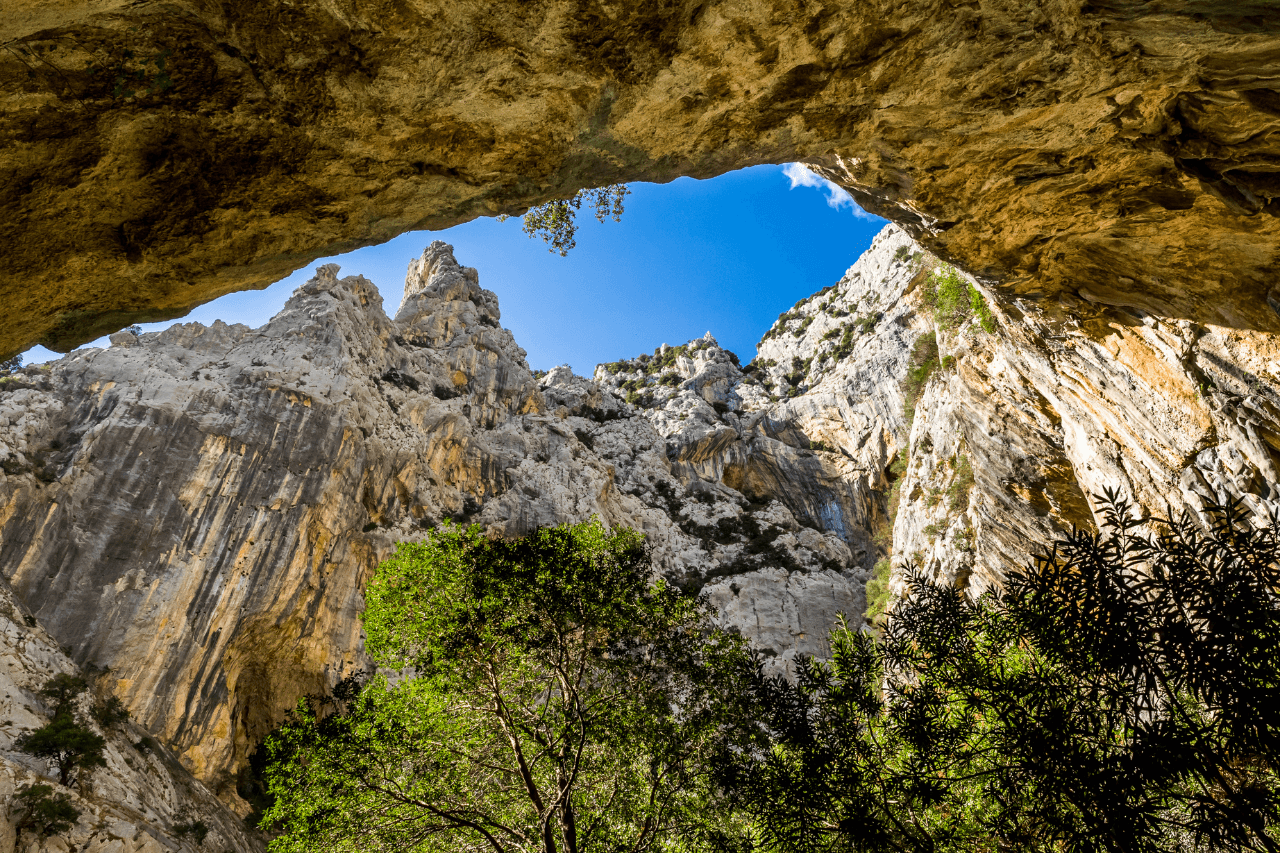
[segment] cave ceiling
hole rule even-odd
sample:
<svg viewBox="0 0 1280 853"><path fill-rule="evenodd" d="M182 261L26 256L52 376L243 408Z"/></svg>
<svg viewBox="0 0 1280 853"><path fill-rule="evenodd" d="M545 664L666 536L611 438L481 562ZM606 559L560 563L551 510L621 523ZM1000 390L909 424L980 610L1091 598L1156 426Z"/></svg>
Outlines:
<svg viewBox="0 0 1280 853"><path fill-rule="evenodd" d="M517 212L586 187L618 182L705 178L754 164L802 161L848 189L865 208L900 223L927 247L989 281L1011 307L1024 298L1065 317L1080 300L1232 327L1280 331L1280 95L1280 17L1268 3L978 0L974 2L596 0L323 0L165 0L7 0L0 24L0 240L1 355L39 343L63 351L132 322L172 318L227 292L265 286L312 260L387 240L407 230L443 228L481 216Z"/></svg>

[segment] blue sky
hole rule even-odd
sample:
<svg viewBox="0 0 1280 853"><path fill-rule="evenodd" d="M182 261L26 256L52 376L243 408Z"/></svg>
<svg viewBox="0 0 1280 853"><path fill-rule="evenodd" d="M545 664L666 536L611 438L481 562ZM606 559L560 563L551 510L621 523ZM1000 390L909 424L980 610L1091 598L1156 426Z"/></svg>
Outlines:
<svg viewBox="0 0 1280 853"><path fill-rule="evenodd" d="M648 352L663 343L678 344L710 332L745 363L754 355L755 344L776 318L798 300L838 280L886 222L859 210L844 193L796 166L757 166L704 181L682 178L667 184L632 184L621 223L599 223L583 209L575 248L565 257L549 253L544 242L524 236L519 219L480 219L441 232L410 232L381 245L317 261L264 290L233 293L195 309L183 321L264 324L319 264L337 262L345 275L362 274L378 286L388 314L394 314L401 298L406 267L435 238L453 244L458 262L478 268L481 285L498 293L504 324L527 351L531 368L544 369L566 363L588 376L596 364ZM25 363L45 361L58 355L38 347L25 354ZM146 332L166 328L170 322L143 325Z"/></svg>

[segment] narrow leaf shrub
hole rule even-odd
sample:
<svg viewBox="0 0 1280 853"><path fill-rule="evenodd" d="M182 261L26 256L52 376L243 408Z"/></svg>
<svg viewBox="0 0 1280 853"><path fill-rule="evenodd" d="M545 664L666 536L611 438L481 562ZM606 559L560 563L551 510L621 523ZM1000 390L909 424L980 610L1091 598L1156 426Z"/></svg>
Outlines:
<svg viewBox="0 0 1280 853"><path fill-rule="evenodd" d="M1248 517L1238 502L1208 507L1206 524L1195 518L1144 520L1115 492L1100 496L1105 533L1073 532L1006 585L975 600L911 574L908 598L894 603L881 642L841 625L833 635L831 662L801 660L797 683L773 680L765 686L772 749L727 760L722 776L753 818L762 851L1046 851L1125 853L1277 850L1280 793L1280 524Z"/></svg>

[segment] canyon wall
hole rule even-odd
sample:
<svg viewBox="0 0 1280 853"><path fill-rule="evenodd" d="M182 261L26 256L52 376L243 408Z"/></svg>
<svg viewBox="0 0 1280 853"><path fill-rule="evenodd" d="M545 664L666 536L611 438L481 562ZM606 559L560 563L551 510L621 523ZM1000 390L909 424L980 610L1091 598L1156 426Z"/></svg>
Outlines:
<svg viewBox="0 0 1280 853"><path fill-rule="evenodd" d="M843 462L769 433L786 431L787 414L773 412L768 428L728 386L743 379L731 358L708 337L679 365L681 418L667 424L564 368L535 379L510 332L500 327L497 300L443 243L435 243L410 267L404 300L394 320L384 315L376 288L360 276L338 279L335 266L323 267L265 327L185 324L151 334L117 333L110 348L81 350L51 366L27 368L0 383L0 562L4 576L40 622L96 680L99 689L123 699L138 723L174 749L184 766L240 810L235 777L264 736L303 695L320 692L367 664L360 643L361 588L380 558L446 519L480 524L494 534L518 535L536 526L597 517L644 531L660 571L684 587L712 591L743 627L755 631L784 672L797 652L821 653L835 613L862 611L862 583L871 560L862 530L876 505L867 478L850 477Z"/></svg>
<svg viewBox="0 0 1280 853"><path fill-rule="evenodd" d="M446 519L479 524L498 536L595 516L645 532L658 570L684 588L704 592L725 619L765 648L771 672L788 673L797 653L822 654L838 612L860 622L867 578L878 563L893 567L890 588L900 593L904 567L915 562L937 580L978 591L1019 569L1033 551L1074 526L1093 527L1095 494L1115 487L1155 512L1198 511L1205 502L1241 493L1255 510L1280 510L1280 351L1274 334L1157 315L1133 304L1113 304L1086 283L1048 302L1008 297L978 280L956 273L965 298L944 316L929 281L946 268L901 229L890 225L840 281L783 312L748 366L707 337L598 367L590 380L563 367L536 375L500 318L497 298L438 241L410 265L401 308L389 319L374 284L326 265L263 327L181 324L153 334L117 333L108 349L84 349L48 366L27 367L0 382L0 571L14 592L8 657L23 660L25 711L0 727L0 769L12 779L34 778L41 764L13 749L14 738L41 720L36 690L44 677L81 668L99 696L117 695L138 728L171 756L169 810L129 813L127 763L111 765L119 778L75 831L88 840L124 813L136 848L150 837L180 845L171 828L180 815L209 813L212 793L239 816L247 813L241 772L262 739L296 701L369 664L360 647L361 589L380 558ZM236 835L229 811L216 824L231 846L258 843Z"/></svg>
<svg viewBox="0 0 1280 853"><path fill-rule="evenodd" d="M54 786L80 814L70 829L42 840L16 826L22 811L15 796L24 786L55 783L44 760L14 750L15 736L50 723L53 702L39 693L47 680L58 675L80 676L80 670L53 636L44 630L7 583L0 579L0 752L0 852L53 853L197 853L204 848L233 853L252 853L261 849L260 839L180 763L169 748L152 737L146 728L128 721L104 728L86 711L106 693L100 689L77 700L76 714L105 738L104 765L88 773L82 770L70 788Z"/></svg>
<svg viewBox="0 0 1280 853"><path fill-rule="evenodd" d="M844 280L828 293L817 294L783 315L761 344L757 364L773 387L795 397L778 407L795 411L806 434L847 452L857 438L826 426L850 397L822 393L847 370L868 370L880 383L862 388L861 404L883 423L888 451L875 457L891 469L891 548L898 592L904 566L915 562L937 580L980 591L1026 565L1030 555L1072 527L1095 528L1096 497L1111 487L1157 516L1193 512L1238 494L1255 513L1280 512L1280 336L1238 328L1232 322L1200 323L1159 313L1141 299L1098 290L1091 280L1049 299L1008 298L998 289L956 271L958 278L990 313L986 325L971 305L947 316L926 298L929 276L946 268L890 226ZM917 360L905 353L927 332L936 336L936 360L910 412L900 383ZM903 291L887 287L883 265L909 270ZM909 365L881 363L886 349Z"/></svg>
<svg viewBox="0 0 1280 853"><path fill-rule="evenodd" d="M485 215L512 213L591 185L711 176L752 164L806 160L849 189L863 206L898 223L933 252L1027 299L1049 299L1087 284L1102 301L1128 300L1149 313L1236 328L1276 330L1280 323L1267 300L1280 259L1280 20L1272 4L1057 0L1031 4L1014 0L748 0L720 5L699 0L500 0L496 2L227 0L222 1L9 0L0 19L0 287L0 358L39 342L62 351L133 322L180 316L198 303L233 290L262 286L318 257Z"/></svg>

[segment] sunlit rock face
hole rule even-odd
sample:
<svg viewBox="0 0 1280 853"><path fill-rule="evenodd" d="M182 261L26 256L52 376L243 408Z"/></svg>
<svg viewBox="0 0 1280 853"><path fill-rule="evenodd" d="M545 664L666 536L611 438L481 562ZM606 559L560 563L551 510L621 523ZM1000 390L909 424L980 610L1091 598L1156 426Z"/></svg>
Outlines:
<svg viewBox="0 0 1280 853"><path fill-rule="evenodd" d="M535 376L502 320L495 296L438 241L410 265L403 304L391 320L371 283L324 266L265 327L187 324L140 336L119 332L108 349L80 351L46 368L27 368L0 384L0 569L15 593L11 629L0 629L6 659L25 661L14 685L27 696L52 673L82 667L102 695L115 694L186 769L243 814L232 775L290 706L365 665L359 621L364 583L397 541L417 539L445 519L479 523L494 535L516 536L542 525L597 517L644 532L660 573L684 588L703 592L722 618L764 647L771 672L793 673L796 655L828 653L827 634L841 613L859 626L868 571L878 559L892 558L897 590L912 562L936 580L978 592L1022 568L1035 550L1071 528L1097 526L1097 492L1116 488L1153 512L1201 511L1207 502L1238 492L1257 510L1280 509L1280 356L1276 335L1109 305L1088 288L1057 297L1058 313L975 282L993 313L992 332L971 321L945 329L922 297L934 257L902 229L890 226L839 281L783 313L746 367L708 336L598 368L589 380L563 367ZM902 388L918 343L932 331L943 359L908 418ZM130 845L165 836L180 808L210 807L195 787L135 826ZM5 746L39 715L36 705L0 729L0 756L14 781L34 768ZM111 792L81 831L87 840L132 795L125 769L115 767Z"/></svg>
<svg viewBox="0 0 1280 853"><path fill-rule="evenodd" d="M948 329L921 298L933 258L896 228L889 227L837 286L798 303L767 333L753 370L776 396L769 417L785 413L808 435L853 458L861 470L882 471L898 453L906 462L890 536L877 542L877 554L891 554L900 584L908 565L919 565L931 578L979 592L1025 567L1036 552L1073 528L1097 527L1099 498L1105 489L1114 489L1153 515L1202 513L1207 505L1241 494L1248 507L1260 513L1280 511L1280 335L1173 317L1134 304L1113 305L1085 286L1074 296L1060 294L1052 311L1031 299L1011 298L969 277L993 312L994 332L984 331L975 318ZM936 334L941 365L925 387L909 424L904 417L901 385L914 342L926 331ZM866 481L888 498L889 476Z"/></svg>
<svg viewBox="0 0 1280 853"><path fill-rule="evenodd" d="M1086 287L1059 296L1052 311L1029 299L1012 298L968 276L993 313L993 331L984 331L975 318L949 329L923 299L927 277L938 261L900 229L889 226L839 282L793 306L765 335L754 363L726 383L718 378L731 369L692 343L674 358L665 352L597 368L597 380L633 397L661 432L682 431L672 451L690 455L689 468L750 492L750 483L772 481L761 467L768 454L756 453L751 476L732 464L738 448L751 444L807 448L815 455L802 483L780 483L779 492L795 516L842 530L858 562L891 556L899 592L908 566L917 565L936 580L980 592L1026 566L1035 553L1073 528L1096 529L1100 494L1115 489L1154 515L1201 513L1208 504L1239 494L1256 512L1280 511L1280 336L1274 333L1190 320L1108 303ZM903 385L916 341L927 332L936 335L941 365L925 386L910 421L905 417ZM726 434L721 420L750 427L741 439ZM900 477L889 465L899 455L906 464ZM891 486L899 496L889 527ZM753 618L725 605L746 626ZM837 510L824 515L818 497ZM768 585L781 596L785 581Z"/></svg>
<svg viewBox="0 0 1280 853"><path fill-rule="evenodd" d="M797 651L823 654L832 613L861 611L867 553L860 531L869 497L840 467L711 407L685 431L653 421L604 387L560 369L536 380L474 269L458 265L449 246L436 242L410 266L403 303L392 321L370 282L323 266L266 327L185 324L138 337L120 332L109 349L80 351L45 369L30 368L0 385L0 568L39 621L80 665L110 668L101 685L125 701L138 722L174 748L188 768L234 802L230 776L289 707L364 666L359 618L363 584L397 541L419 538L444 519L479 523L494 535L521 535L537 526L596 517L643 531L662 574L688 589L767 568L789 578L759 634L785 670ZM691 382L709 396L740 373L710 340L702 354L722 370L714 382L701 373Z"/></svg>
<svg viewBox="0 0 1280 853"><path fill-rule="evenodd" d="M925 392L910 436L911 465L903 485L904 505L893 534L899 556L921 555L939 578L962 584L971 570L980 589L1027 564L1028 552L1074 526L1090 529L1097 523L1098 496L1109 487L1129 497L1154 516L1202 512L1207 504L1240 494L1250 509L1263 513L1280 510L1280 339L1277 335L1157 315L1135 307L1115 307L1078 299L1064 302L1070 312L1056 318L1026 302L992 303L1001 321L996 335L969 334L948 339L941 349L955 357L954 368L939 375ZM952 455L968 454L977 484L958 518L930 496L953 481Z"/></svg>
<svg viewBox="0 0 1280 853"><path fill-rule="evenodd" d="M1280 329L1270 302L1280 229L1280 19L1271 3L1023 2L988 0L960 7L934 0L801 3L755 0L716 5L698 0L300 3L174 0L161 6L105 0L9 0L0 27L0 291L0 357L38 341L63 349L136 321L172 317L224 292L263 285L317 257L384 240L412 228L437 228L619 181L707 177L752 164L806 160L851 190L862 205L899 223L932 251L1032 302L1051 319L1066 316L1059 295L1235 329Z"/></svg>

